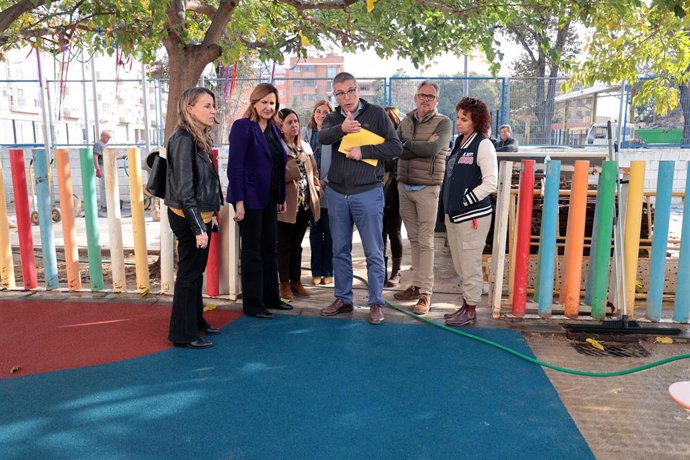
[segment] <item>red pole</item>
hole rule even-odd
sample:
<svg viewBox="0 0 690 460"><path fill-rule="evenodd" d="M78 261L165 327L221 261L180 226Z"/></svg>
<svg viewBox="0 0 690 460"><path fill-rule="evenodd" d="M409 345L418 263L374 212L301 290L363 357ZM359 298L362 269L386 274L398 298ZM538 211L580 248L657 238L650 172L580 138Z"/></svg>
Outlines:
<svg viewBox="0 0 690 460"><path fill-rule="evenodd" d="M30 218L30 214L24 156L24 151L21 149L10 149L9 152L14 195L17 221L17 228L19 239L21 261L23 277L24 289L33 289L37 288L37 278L32 233Z"/></svg>
<svg viewBox="0 0 690 460"><path fill-rule="evenodd" d="M220 255L220 240L219 233L212 232L209 248L209 253L206 274L206 289L209 296L214 297L219 295L219 277ZM218 149L214 148L212 151L212 160L217 172L218 170Z"/></svg>
<svg viewBox="0 0 690 460"><path fill-rule="evenodd" d="M522 168L520 180L520 191L518 207L518 217L517 240L515 250L515 270L513 290L513 300L512 313L514 316L521 317L525 315L529 266L530 245L532 218L535 160L522 160Z"/></svg>

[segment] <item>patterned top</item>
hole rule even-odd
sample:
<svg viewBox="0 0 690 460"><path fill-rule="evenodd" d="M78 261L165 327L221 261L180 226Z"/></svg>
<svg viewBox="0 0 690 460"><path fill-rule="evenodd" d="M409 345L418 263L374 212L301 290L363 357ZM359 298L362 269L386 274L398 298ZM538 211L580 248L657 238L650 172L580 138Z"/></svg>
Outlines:
<svg viewBox="0 0 690 460"><path fill-rule="evenodd" d="M288 146L290 156L295 159L297 165L300 173L300 176L297 182L298 191L297 196L297 205L305 210L309 210L309 201L308 197L309 193L306 168L305 164L298 160L299 156L304 150L300 147Z"/></svg>

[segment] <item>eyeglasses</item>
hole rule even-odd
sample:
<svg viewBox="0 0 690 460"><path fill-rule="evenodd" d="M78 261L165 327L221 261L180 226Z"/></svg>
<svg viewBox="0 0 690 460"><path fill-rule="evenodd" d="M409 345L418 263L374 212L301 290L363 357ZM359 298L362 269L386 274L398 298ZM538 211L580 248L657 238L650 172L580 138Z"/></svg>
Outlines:
<svg viewBox="0 0 690 460"><path fill-rule="evenodd" d="M353 97L357 93L358 89L357 87L352 87L354 88L351 88L346 91L337 91L332 94L337 98L343 97L344 96Z"/></svg>
<svg viewBox="0 0 690 460"><path fill-rule="evenodd" d="M435 100L438 97L435 95L431 94L417 93L416 96L421 99L427 102L431 102Z"/></svg>

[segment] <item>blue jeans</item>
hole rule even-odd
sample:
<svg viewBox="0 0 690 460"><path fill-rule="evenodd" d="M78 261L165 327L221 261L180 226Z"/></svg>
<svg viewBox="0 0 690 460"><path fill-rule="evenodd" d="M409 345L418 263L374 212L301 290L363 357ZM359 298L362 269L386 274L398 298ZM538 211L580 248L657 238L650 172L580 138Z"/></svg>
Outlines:
<svg viewBox="0 0 690 460"><path fill-rule="evenodd" d="M383 251L382 224L384 203L383 187L377 187L369 191L353 195L343 195L336 192L331 188L326 189L328 204L331 235L333 243L333 263L335 283L335 297L339 298L343 303L349 304L353 303L352 284L353 286L352 249L353 224L357 226L366 258L368 288L369 292L368 305L385 305L382 295L385 273Z"/></svg>
<svg viewBox="0 0 690 460"><path fill-rule="evenodd" d="M311 272L313 277L333 277L333 261L332 242L329 223L328 208L321 208L319 221L314 222L312 217L310 221L311 228L310 233L311 259Z"/></svg>

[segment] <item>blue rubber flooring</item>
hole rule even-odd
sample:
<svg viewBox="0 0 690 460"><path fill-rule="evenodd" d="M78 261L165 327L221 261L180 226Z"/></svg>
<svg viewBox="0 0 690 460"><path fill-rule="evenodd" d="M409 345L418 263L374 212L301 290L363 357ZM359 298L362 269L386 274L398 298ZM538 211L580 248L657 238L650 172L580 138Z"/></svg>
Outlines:
<svg viewBox="0 0 690 460"><path fill-rule="evenodd" d="M387 324L375 327L361 321L284 316L270 321L242 318L228 325L220 336L213 337L216 347L206 350L172 349L140 358L99 366L0 380L0 459L61 458L184 459L362 459L541 458L580 459L594 457L542 369L490 346L425 325ZM476 329L472 333L533 355L517 331Z"/></svg>

